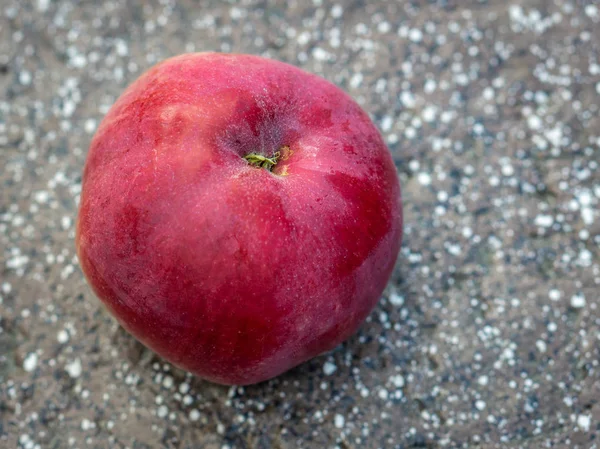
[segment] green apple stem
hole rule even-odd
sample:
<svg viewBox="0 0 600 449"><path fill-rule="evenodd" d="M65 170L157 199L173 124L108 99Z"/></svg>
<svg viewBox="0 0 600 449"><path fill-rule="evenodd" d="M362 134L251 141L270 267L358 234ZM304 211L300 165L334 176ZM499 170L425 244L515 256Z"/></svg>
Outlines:
<svg viewBox="0 0 600 449"><path fill-rule="evenodd" d="M258 168L264 168L269 171L272 171L272 169L277 163L281 155L282 154L278 151L271 157L267 157L257 153L251 153L243 157L248 161L248 163L251 165Z"/></svg>

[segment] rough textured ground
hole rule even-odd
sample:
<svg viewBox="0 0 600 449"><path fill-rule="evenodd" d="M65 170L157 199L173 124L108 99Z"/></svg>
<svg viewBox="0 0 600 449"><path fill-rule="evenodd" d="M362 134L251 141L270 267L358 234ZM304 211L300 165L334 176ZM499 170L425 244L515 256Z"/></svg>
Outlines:
<svg viewBox="0 0 600 449"><path fill-rule="evenodd" d="M41 448L428 448L600 448L600 263L600 172L600 3L592 1L527 0L349 1L335 4L320 0L219 2L215 1L79 2L2 0L0 10L0 447ZM406 237L395 275L385 295L359 334L337 349L267 383L245 388L226 388L199 381L165 363L121 331L86 286L74 252L73 227L87 146L98 122L126 85L152 64L176 53L205 50L247 52L277 58L325 76L351 93L371 114L392 149L404 188Z"/></svg>

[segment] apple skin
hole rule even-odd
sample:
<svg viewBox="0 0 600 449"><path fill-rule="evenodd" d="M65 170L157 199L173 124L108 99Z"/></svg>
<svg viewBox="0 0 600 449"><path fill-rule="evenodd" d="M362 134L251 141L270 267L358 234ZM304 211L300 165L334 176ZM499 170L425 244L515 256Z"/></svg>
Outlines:
<svg viewBox="0 0 600 449"><path fill-rule="evenodd" d="M393 270L402 238L402 209L399 181L390 153L369 117L349 96L328 81L287 64L255 56L235 54L197 53L170 58L148 70L123 93L102 121L92 141L85 166L75 242L81 267L95 293L128 332L173 364L215 383L245 385L266 380L334 347L354 333L378 301ZM244 156L254 152L269 158L281 150L280 160L271 170L250 165Z"/></svg>

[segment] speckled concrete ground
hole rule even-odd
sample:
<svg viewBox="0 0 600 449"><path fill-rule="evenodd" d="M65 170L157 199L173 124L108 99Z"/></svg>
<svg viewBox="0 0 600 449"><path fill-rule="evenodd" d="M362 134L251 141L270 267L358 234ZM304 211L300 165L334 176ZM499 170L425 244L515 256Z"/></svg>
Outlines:
<svg viewBox="0 0 600 449"><path fill-rule="evenodd" d="M219 2L194 1L96 2L2 0L0 7L0 370L0 447L13 448L384 448L437 447L526 448L600 448L600 320L599 316L600 178L600 3L592 1L528 0L351 1L335 4L319 0ZM369 111L392 149L404 187L406 236L396 272L384 297L358 335L337 349L267 383L244 388L225 388L196 380L160 360L121 331L85 285L74 251L73 226L86 150L98 122L125 86L154 62L182 52L205 50L248 52L278 58L327 77L350 92Z"/></svg>

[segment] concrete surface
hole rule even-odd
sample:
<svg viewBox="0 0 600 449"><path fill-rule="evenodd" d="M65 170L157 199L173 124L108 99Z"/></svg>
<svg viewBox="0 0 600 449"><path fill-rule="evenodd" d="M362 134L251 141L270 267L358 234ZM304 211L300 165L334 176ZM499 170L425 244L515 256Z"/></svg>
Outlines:
<svg viewBox="0 0 600 449"><path fill-rule="evenodd" d="M95 2L2 0L0 7L0 350L0 448L442 448L597 448L600 425L599 211L600 189L600 3L593 1L526 0L350 1L199 1ZM394 155L404 188L406 237L394 277L382 300L360 333L342 346L270 382L246 388L226 388L199 381L163 362L124 333L90 293L77 264L72 237L82 169L91 136L105 112L128 83L156 61L182 52L203 50L246 52L274 57L327 77L351 93L373 116Z"/></svg>

